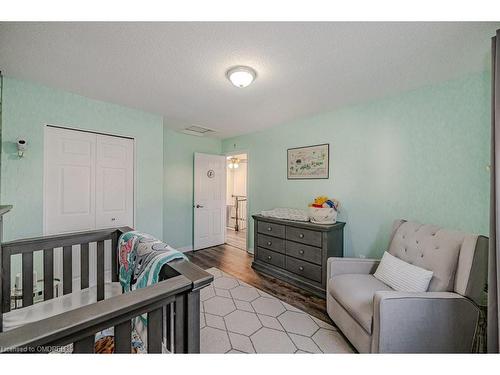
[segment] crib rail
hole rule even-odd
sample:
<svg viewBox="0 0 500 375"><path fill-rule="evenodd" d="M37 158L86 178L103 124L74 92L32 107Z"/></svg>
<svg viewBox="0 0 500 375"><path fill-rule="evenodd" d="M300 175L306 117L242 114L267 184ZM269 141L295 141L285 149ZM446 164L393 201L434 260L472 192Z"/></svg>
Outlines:
<svg viewBox="0 0 500 375"><path fill-rule="evenodd" d="M128 227L124 227L57 235L17 240L1 244L2 278L2 312L8 312L11 308L11 256L22 254L22 306L25 307L33 304L33 268L34 252L43 250L43 275L44 285L43 300L52 299L54 290L54 249L62 247L62 283L64 295L72 292L73 284L72 266L74 250L73 246L80 245L81 290L89 287L89 244L95 242L97 246L97 292L98 300L104 299L104 256L104 241L111 240L111 249L116 249L118 238L124 232L132 230ZM118 281L118 260L116 251L111 251L112 281Z"/></svg>
<svg viewBox="0 0 500 375"><path fill-rule="evenodd" d="M73 353L94 353L94 334L110 327L114 327L115 339L115 353L131 353L132 318L148 313L147 348L149 353L162 353L163 325L163 309L191 291L192 282L184 276L180 275L145 288L121 295L36 322L0 334L0 352L9 352L45 353L58 347L73 343ZM177 337L178 345L174 348L176 352L190 352L189 347L184 346L185 337ZM181 336L185 333L181 329L176 335ZM185 318L179 314L177 320Z"/></svg>
<svg viewBox="0 0 500 375"><path fill-rule="evenodd" d="M97 303L85 306L33 323L0 334L0 352L9 351L44 351L47 347L74 343L74 352L86 352L93 351L95 334L104 328L115 327L115 352L130 352L131 319L142 314L148 314L148 352L160 352L162 340L170 352L192 353L199 352L199 317L200 303L199 290L209 284L214 277L190 262L183 259L173 261L164 266L160 275L161 282L153 286L104 300L105 273L104 266L104 242L110 240L112 248L111 255L112 281L118 281L118 257L116 249L119 236L132 228L125 227L18 240L1 244L1 298L0 333L3 328L3 314L11 310L11 257L18 254L22 255L22 308L33 305L33 266L34 252L43 250L43 301L54 299L54 249L62 247L62 278L63 294L72 293L73 276L72 272L75 244L80 246L81 290L89 288L89 266L97 267ZM96 243L97 255L96 265L89 264L89 247L90 243Z"/></svg>

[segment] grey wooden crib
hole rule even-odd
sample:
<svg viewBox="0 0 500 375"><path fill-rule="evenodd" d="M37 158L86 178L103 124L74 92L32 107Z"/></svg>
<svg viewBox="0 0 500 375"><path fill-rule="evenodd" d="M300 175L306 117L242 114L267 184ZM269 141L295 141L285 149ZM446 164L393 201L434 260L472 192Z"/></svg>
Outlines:
<svg viewBox="0 0 500 375"><path fill-rule="evenodd" d="M40 353L50 352L53 348L73 344L73 353L94 353L95 333L114 326L114 353L131 353L132 319L147 313L147 353L169 352L174 353L198 353L200 349L200 289L211 283L214 277L187 260L174 260L163 267L160 276L161 282L143 289L108 297L107 288L118 281L118 263L117 244L119 236L132 228L126 227L17 240L0 244L1 275L0 296L1 303L0 326L0 352L17 352ZM20 253L22 258L22 307L11 311L11 258ZM33 293L33 278L34 254L37 250L43 252L43 291L40 297L42 302L34 304ZM62 296L54 296L54 268L55 252L56 248L62 248ZM96 287L89 287L90 256L89 246L96 242ZM105 283L105 241L111 241L111 283ZM62 307L71 306L73 300L83 296L91 302L52 316L43 316L48 311L57 311ZM73 290L73 259L75 253L79 254L80 278L80 288ZM11 329L6 326L8 321L16 319L16 314L24 314L33 320ZM0 209L0 234L2 216L12 207L3 205Z"/></svg>

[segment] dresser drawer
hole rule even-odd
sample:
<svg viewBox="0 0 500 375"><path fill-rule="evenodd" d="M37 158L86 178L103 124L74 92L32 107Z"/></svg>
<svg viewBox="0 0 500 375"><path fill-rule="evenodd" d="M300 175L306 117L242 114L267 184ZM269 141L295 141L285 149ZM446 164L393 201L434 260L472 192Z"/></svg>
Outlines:
<svg viewBox="0 0 500 375"><path fill-rule="evenodd" d="M262 261L273 265L282 268L286 267L285 266L285 255L269 250L259 247L258 246L257 253L257 258Z"/></svg>
<svg viewBox="0 0 500 375"><path fill-rule="evenodd" d="M283 225L266 222L262 221L259 221L258 224L258 228L257 228L259 233L267 234L272 236L284 238L285 236L285 226Z"/></svg>
<svg viewBox="0 0 500 375"><path fill-rule="evenodd" d="M273 237L265 235L259 233L257 238L258 246L278 252L283 253L285 253L285 240L280 238Z"/></svg>
<svg viewBox="0 0 500 375"><path fill-rule="evenodd" d="M293 273L309 279L317 282L321 282L322 278L322 271L320 266L287 256L285 262L285 268L289 271Z"/></svg>
<svg viewBox="0 0 500 375"><path fill-rule="evenodd" d="M322 264L322 249L320 248L307 245L287 240L286 243L286 248L285 252L287 256L289 256L310 262L320 265Z"/></svg>
<svg viewBox="0 0 500 375"><path fill-rule="evenodd" d="M322 232L305 229L298 228L294 227L286 227L286 239L302 243L313 246L320 247L322 246Z"/></svg>

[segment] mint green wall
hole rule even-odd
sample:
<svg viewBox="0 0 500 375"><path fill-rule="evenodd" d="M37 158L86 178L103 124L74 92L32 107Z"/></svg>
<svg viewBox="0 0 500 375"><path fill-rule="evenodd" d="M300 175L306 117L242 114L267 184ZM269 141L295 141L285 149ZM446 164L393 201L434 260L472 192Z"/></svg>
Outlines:
<svg viewBox="0 0 500 375"><path fill-rule="evenodd" d="M161 238L163 227L163 117L120 106L89 99L84 97L58 90L10 78L4 78L3 103L3 144L1 170L1 203L14 205L13 210L6 215L4 222L4 236L6 240L42 235L43 175L43 133L44 125L49 124L129 136L136 138L136 227ZM28 149L23 158L19 160L14 142L19 135L27 138Z"/></svg>
<svg viewBox="0 0 500 375"><path fill-rule="evenodd" d="M5 217L5 239L40 235L42 230L43 154L43 125L53 124L136 137L137 163L137 203L136 226L178 247L190 247L192 241L193 152L217 153L241 150L249 152L249 210L253 213L272 207L304 207L317 194L327 194L340 199L343 205L340 218L346 221L346 254L377 256L385 249L392 219L402 217L487 234L488 224L489 174L485 167L489 164L490 76L486 73L468 76L462 79L419 89L382 100L358 105L300 120L267 130L223 141L184 135L169 129L169 123L158 116L10 78L4 80L1 204L14 204L14 210ZM326 142L331 144L331 179L318 181L286 181L286 148ZM18 136L28 137L29 148L24 158L18 160L14 142Z"/></svg>
<svg viewBox="0 0 500 375"><path fill-rule="evenodd" d="M225 140L222 151L245 150L249 152L249 212L254 213L274 207L289 207L304 208L313 197L321 194L338 198L342 205L340 220L348 222L345 228L345 249L348 256L379 256L386 249L392 221L397 218L405 218L488 235L489 173L486 168L489 163L490 119L490 75L485 73L468 76L462 79L419 89L382 100L358 105L300 120L260 132ZM330 142L330 180L288 181L286 177L286 148L304 146Z"/></svg>
<svg viewBox="0 0 500 375"><path fill-rule="evenodd" d="M168 121L165 121L164 136L164 212L163 224L164 226L163 232L165 241L175 247L187 249L192 247L193 209L192 211L193 197L193 177L194 153L199 152L215 154L220 154L222 145L220 140L187 135L168 129Z"/></svg>

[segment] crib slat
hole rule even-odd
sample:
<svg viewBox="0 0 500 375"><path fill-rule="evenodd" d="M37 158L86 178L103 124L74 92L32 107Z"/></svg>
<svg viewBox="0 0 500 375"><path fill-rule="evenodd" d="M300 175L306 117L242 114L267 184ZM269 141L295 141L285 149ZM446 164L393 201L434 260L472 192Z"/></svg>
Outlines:
<svg viewBox="0 0 500 375"><path fill-rule="evenodd" d="M63 249L63 293L64 295L68 294L72 292L72 246L64 246Z"/></svg>
<svg viewBox="0 0 500 375"><path fill-rule="evenodd" d="M97 299L98 301L103 300L105 296L104 293L104 241L98 241L97 244Z"/></svg>
<svg viewBox="0 0 500 375"><path fill-rule="evenodd" d="M119 324L114 327L114 353L124 353L131 354L131 335L132 329L130 320L126 321L126 322Z"/></svg>
<svg viewBox="0 0 500 375"><path fill-rule="evenodd" d="M119 281L118 272L119 268L118 267L118 247L117 249L118 243L118 234L117 232L113 235L111 243L112 265L112 281L115 282Z"/></svg>
<svg viewBox="0 0 500 375"><path fill-rule="evenodd" d="M166 339L166 344L169 351L174 352L173 344L174 340L173 338L174 332L174 328L173 330L174 324L173 325L174 311L174 303L169 303L171 304L166 305L165 310L165 330L164 328L165 333L164 335Z"/></svg>
<svg viewBox="0 0 500 375"><path fill-rule="evenodd" d="M185 353L185 305L185 297L184 293L176 296L175 301L174 329L174 353Z"/></svg>
<svg viewBox="0 0 500 375"><path fill-rule="evenodd" d="M147 349L148 353L162 353L162 317L163 308L161 307L152 311L148 312L147 340Z"/></svg>
<svg viewBox="0 0 500 375"><path fill-rule="evenodd" d="M200 353L200 294L199 290L197 290L187 293L186 297L185 312L185 340L185 347L186 353Z"/></svg>
<svg viewBox="0 0 500 375"><path fill-rule="evenodd" d="M34 283L33 276L33 252L29 253L23 253L22 256L22 306L25 307L33 304L33 281Z"/></svg>
<svg viewBox="0 0 500 375"><path fill-rule="evenodd" d="M2 313L10 312L11 308L11 269L10 252L4 248L2 248L2 268L1 272L2 282Z"/></svg>
<svg viewBox="0 0 500 375"><path fill-rule="evenodd" d="M0 214L0 333L3 332L3 301L4 297L3 282L4 273L3 268L3 255L5 251L6 250L2 250L3 228L3 215ZM10 270L9 272L6 273L10 273ZM10 279L10 274L9 277Z"/></svg>
<svg viewBox="0 0 500 375"><path fill-rule="evenodd" d="M53 298L54 286L54 282L53 259L53 249L44 249L43 254L43 269L44 291L44 300L49 300Z"/></svg>
<svg viewBox="0 0 500 375"><path fill-rule="evenodd" d="M91 335L86 337L75 342L74 341L73 348L73 353L94 353L95 343L95 339L94 335Z"/></svg>
<svg viewBox="0 0 500 375"><path fill-rule="evenodd" d="M81 289L85 289L89 287L89 245L88 243L84 243L80 245L80 271L81 285Z"/></svg>

